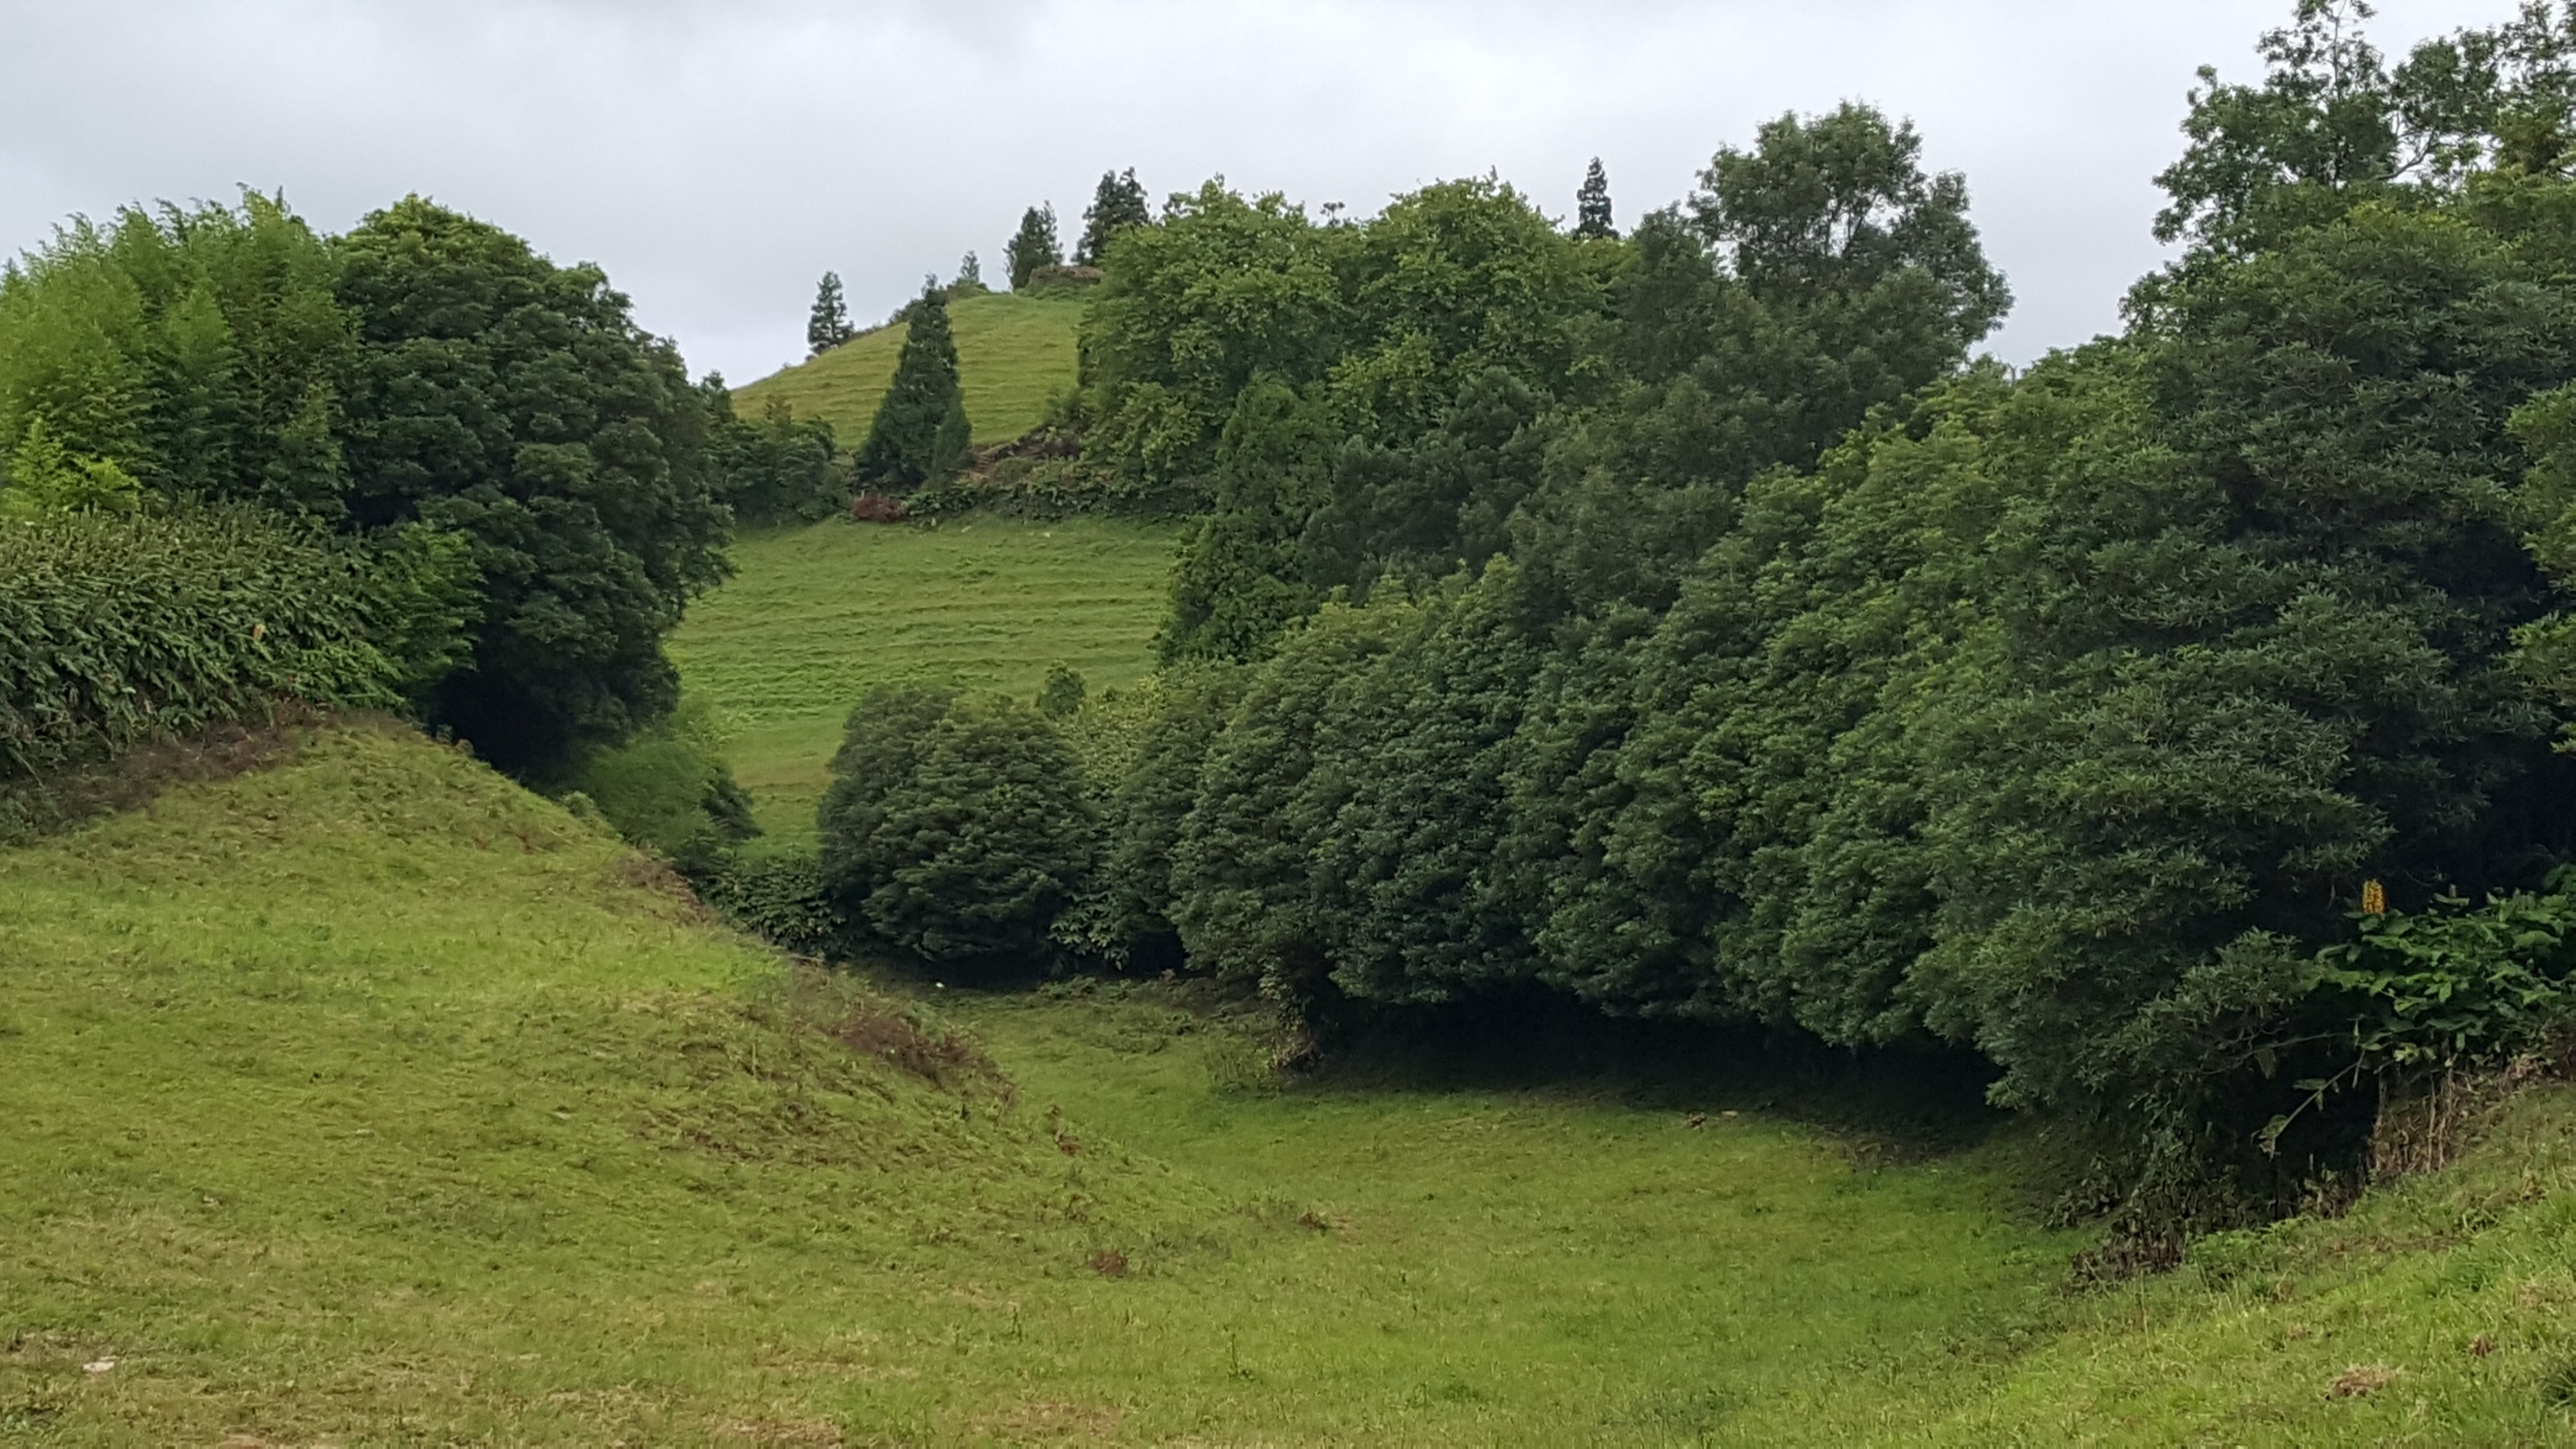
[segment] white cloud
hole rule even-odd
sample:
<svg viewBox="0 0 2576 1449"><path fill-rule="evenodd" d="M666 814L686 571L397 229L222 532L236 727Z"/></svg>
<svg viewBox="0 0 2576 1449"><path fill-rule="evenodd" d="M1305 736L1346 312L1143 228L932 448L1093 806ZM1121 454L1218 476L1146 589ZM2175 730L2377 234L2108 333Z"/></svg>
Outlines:
<svg viewBox="0 0 2576 1449"><path fill-rule="evenodd" d="M1980 225L2021 300L1996 348L2018 360L2112 327L2126 282L2155 263L2152 175L2176 153L2183 94L2202 61L2250 78L2254 36L2286 15L2287 0L2172 0L2157 6L2037 0L1820 0L1801 6L1722 0L1203 4L1158 0L905 0L878 4L689 0L236 0L232 3L0 0L0 249L39 244L66 212L279 187L316 222L336 228L409 191L422 191L523 232L553 256L597 260L697 365L753 377L797 356L814 277L837 268L862 314L882 314L970 247L995 263L1022 206L1051 199L1071 233L1101 169L1133 166L1156 194L1223 172L1237 185L1366 209L1431 179L1491 171L1564 208L1589 156L1603 156L1624 219L1682 195L1711 152L1779 113L1866 98L1920 123L1933 164L1967 172ZM2376 30L2393 41L2501 17L2507 0L2388 0Z"/></svg>

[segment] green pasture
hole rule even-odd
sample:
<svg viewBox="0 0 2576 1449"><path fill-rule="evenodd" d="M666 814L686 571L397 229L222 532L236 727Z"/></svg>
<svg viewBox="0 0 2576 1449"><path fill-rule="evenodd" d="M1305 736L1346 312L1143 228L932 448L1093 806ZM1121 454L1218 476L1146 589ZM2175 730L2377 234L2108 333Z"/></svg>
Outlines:
<svg viewBox="0 0 2576 1449"><path fill-rule="evenodd" d="M1083 303L1080 298L1030 298L992 292L951 302L950 313L965 403L976 444L988 444L1016 438L1041 422L1050 399L1076 381L1076 334ZM899 324L877 328L834 350L733 390L737 414L754 418L772 397L784 398L799 416L825 418L844 449L854 449L865 437L891 379L907 328Z"/></svg>
<svg viewBox="0 0 2576 1449"><path fill-rule="evenodd" d="M1098 982L980 995L886 974L802 975L709 922L668 876L562 811L402 728L317 728L294 758L0 856L0 1442L50 1445L571 1444L2524 1444L2568 1442L2576 1382L2576 1093L2547 1086L2508 1105L2464 1165L2367 1196L2352 1214L2204 1242L2178 1274L2070 1293L2064 1266L2083 1234L2038 1227L2017 1175L2029 1137L1889 1135L1723 1053L1669 1072L1553 1070L1494 1041L1469 1065L1274 1075L1275 1023L1191 984Z"/></svg>
<svg viewBox="0 0 2576 1449"><path fill-rule="evenodd" d="M1095 692L1133 682L1151 671L1154 634L1165 612L1175 532L1167 527L1082 517L1053 523L971 518L935 526L831 523L743 539L734 549L737 576L694 606L669 645L690 696L714 706L728 735L732 762L769 832L784 837L810 836L829 761L850 708L869 687L886 683L929 683L1033 696L1053 664L1076 668Z"/></svg>
<svg viewBox="0 0 2576 1449"><path fill-rule="evenodd" d="M1262 1018L1195 1009L1168 990L941 1001L910 1014L858 982L806 980L703 921L666 879L559 810L417 736L364 728L320 731L294 763L222 784L191 786L76 834L0 857L0 1436L43 1443L376 1443L1675 1442L1774 1402L1860 1424L1863 1402L1955 1400L2054 1313L2058 1240L2014 1224L1971 1162L1871 1168L1827 1134L1751 1115L1706 1120L1579 1089L1268 1090L1259 1086ZM980 1029L1009 1081L945 1039L935 1011ZM899 1021L928 1077L877 1058Z"/></svg>

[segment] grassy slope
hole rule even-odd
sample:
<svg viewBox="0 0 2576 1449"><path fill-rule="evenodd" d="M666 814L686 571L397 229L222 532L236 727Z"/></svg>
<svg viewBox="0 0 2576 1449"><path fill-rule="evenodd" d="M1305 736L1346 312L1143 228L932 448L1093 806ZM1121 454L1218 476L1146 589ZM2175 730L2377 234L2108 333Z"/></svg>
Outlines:
<svg viewBox="0 0 2576 1449"><path fill-rule="evenodd" d="M398 732L327 731L294 766L169 794L151 809L0 858L0 1440L101 1443L514 1440L706 1442L728 1427L955 1418L985 1411L1002 1388L924 1376L952 1333L990 1330L989 1294L1062 1280L1057 1312L1091 1312L1101 1289L1082 1265L1094 1245L1214 1211L1206 1191L1105 1158L1072 1165L1026 1115L1005 1118L992 1089L939 1090L852 1052L817 1028L844 1020L846 990L789 991L775 961L706 927L611 842L453 753Z"/></svg>
<svg viewBox="0 0 2576 1449"><path fill-rule="evenodd" d="M455 754L395 731L323 731L298 760L0 857L0 1441L71 1444L376 1442L1513 1444L2566 1442L2576 1364L2576 1101L2563 1089L2526 1097L2464 1169L2372 1196L2352 1217L2209 1245L2198 1269L2089 1299L2055 1291L2068 1242L2004 1215L1990 1151L1891 1165L1718 1093L1705 1126L1598 1085L1510 1088L1429 1081L1249 1090L1258 1024L1181 1012L1173 991L1151 986L941 1000L1018 1080L1015 1101L973 1075L943 1089L853 1053L825 1032L877 997L843 984L794 984L773 961L706 927L612 844ZM2329 1400L2328 1386L2356 1365L2397 1371L2376 1394ZM1123 1277L1086 1266L1105 1248L1125 1255Z"/></svg>
<svg viewBox="0 0 2576 1449"><path fill-rule="evenodd" d="M996 292L952 303L951 315L968 415L977 444L1007 441L1037 426L1052 395L1074 384L1076 373L1076 329L1083 303L1079 298L1030 299ZM891 378L907 329L901 325L879 328L835 350L733 390L738 414L754 417L771 397L783 397L800 416L818 416L830 421L843 448L854 449L864 439Z"/></svg>
<svg viewBox="0 0 2576 1449"><path fill-rule="evenodd" d="M691 695L716 705L730 733L736 774L753 794L765 827L784 838L807 835L848 708L873 684L923 681L1033 696L1049 666L1060 662L1081 671L1094 691L1130 683L1151 669L1151 640L1164 612L1174 536L1170 529L1089 519L1044 523L975 519L931 529L836 522L743 540L735 549L738 577L696 605L670 646Z"/></svg>
<svg viewBox="0 0 2576 1449"><path fill-rule="evenodd" d="M2000 1221L1971 1177L1944 1167L1861 1173L1812 1132L1745 1119L1690 1132L1671 1114L1560 1094L1239 1095L1218 1088L1250 1043L1150 1000L963 1003L1028 1076L1012 1106L990 1085L939 1089L851 1052L821 1029L847 1019L848 987L789 990L781 967L700 924L611 843L455 754L394 731L324 731L293 765L167 794L151 808L0 859L0 1435L49 1442L996 1442L1671 1442L1752 1403L1850 1400L1859 1385L1950 1401L2007 1326L2047 1310L2051 1248ZM1170 1164L1125 1149L1131 1133L1169 1146ZM1123 1277L1087 1266L1114 1247Z"/></svg>
<svg viewBox="0 0 2576 1449"><path fill-rule="evenodd" d="M2576 1107L2576 1089L2560 1084L2507 1103L2468 1158L2451 1170L2370 1193L2344 1218L2292 1221L2195 1245L2189 1268L2090 1301L2087 1323L2028 1359L1991 1396L1921 1426L1915 1442L1953 1445L2410 1443L2501 1446L2576 1443Z"/></svg>

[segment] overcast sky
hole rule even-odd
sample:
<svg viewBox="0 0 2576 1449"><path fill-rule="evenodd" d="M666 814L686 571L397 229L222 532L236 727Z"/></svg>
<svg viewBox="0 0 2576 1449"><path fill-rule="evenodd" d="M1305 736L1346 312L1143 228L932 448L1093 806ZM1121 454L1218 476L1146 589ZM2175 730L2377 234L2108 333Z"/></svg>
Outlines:
<svg viewBox="0 0 2576 1449"><path fill-rule="evenodd" d="M152 3L148 0L0 0L0 254L40 244L60 219L141 199L232 198L239 183L273 191L330 230L413 190L512 228L557 259L601 262L651 329L676 337L693 367L746 381L801 356L805 311L823 269L842 274L859 321L877 320L971 247L993 273L1023 206L1051 199L1070 243L1100 171L1131 166L1156 198L1221 173L1236 187L1368 211L1423 182L1493 171L1565 214L1588 157L1604 159L1621 223L1685 194L1713 151L1780 113L1862 98L1918 122L1932 166L1968 174L1976 219L2019 301L1994 350L2017 362L2115 327L2120 292L2161 255L2147 231L2196 65L2254 78L2254 38L2289 13L2289 0L1593 0L1587 4L1065 0L341 0ZM2504 16L2511 0L2384 0L2375 30L2385 45Z"/></svg>

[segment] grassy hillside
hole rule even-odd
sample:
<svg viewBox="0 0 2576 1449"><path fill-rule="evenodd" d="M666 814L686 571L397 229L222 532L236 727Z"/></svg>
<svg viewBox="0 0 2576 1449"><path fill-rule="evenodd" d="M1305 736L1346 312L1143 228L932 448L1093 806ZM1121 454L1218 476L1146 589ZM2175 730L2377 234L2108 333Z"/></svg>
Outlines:
<svg viewBox="0 0 2576 1449"><path fill-rule="evenodd" d="M908 1423L964 1388L916 1365L993 1326L988 1295L1061 1277L1064 1313L1098 1311L1090 1253L1204 1219L1218 1204L1204 1189L1101 1152L1070 1163L1030 1114L1005 1114L1003 1086L869 997L824 984L796 988L771 958L728 939L612 841L457 754L398 731L322 731L294 764L222 784L182 787L142 812L0 858L0 1437L65 1443L706 1442L731 1436L785 1440L845 1416ZM944 1088L851 1048L843 1039L910 1052L952 1082Z"/></svg>
<svg viewBox="0 0 2576 1449"><path fill-rule="evenodd" d="M734 549L737 577L695 605L670 646L691 696L714 704L727 726L736 774L753 795L765 828L784 836L808 834L843 721L860 694L879 682L928 682L1033 695L1051 664L1062 663L1081 671L1094 691L1132 682L1151 669L1153 637L1165 610L1174 533L1167 528L1087 518L1042 524L973 518L932 529L838 523L745 539Z"/></svg>
<svg viewBox="0 0 2576 1449"><path fill-rule="evenodd" d="M954 302L950 310L968 416L978 445L1006 441L1037 426L1051 397L1076 379L1076 330L1083 304L1079 298L1029 298L994 292ZM821 417L831 422L843 448L855 448L867 433L892 374L907 329L899 325L877 329L837 349L733 390L737 412L746 417L755 416L771 397L783 397L800 416Z"/></svg>
<svg viewBox="0 0 2576 1449"><path fill-rule="evenodd" d="M2006 1224L1971 1173L1941 1167L1862 1172L1827 1138L1778 1123L1722 1118L1695 1132L1672 1113L1547 1092L1243 1094L1253 1028L1141 998L984 1004L994 1041L1026 1076L1015 1091L860 988L795 979L708 926L612 843L456 754L397 731L330 729L280 769L169 793L149 809L0 857L0 1434L58 1443L563 1442L567 1443L1490 1442L1671 1442L1763 1398L1844 1399L1858 1381L1941 1397L1945 1344L1982 1359L2052 1303L2048 1242ZM908 1050L943 1086L850 1045ZM1155 1132L1173 1161L1130 1155L1128 1132Z"/></svg>
<svg viewBox="0 0 2576 1449"><path fill-rule="evenodd" d="M455 753L390 727L331 727L275 769L200 785L0 860L0 1441L52 1444L428 1442L927 1445L1068 1443L2533 1444L2576 1440L2576 1092L2554 1087L2517 1101L2463 1167L2371 1196L2350 1216L2208 1242L2183 1273L2086 1296L2059 1291L2071 1235L2038 1230L2011 1206L2009 1145L1926 1153L1780 1118L1751 1079L1337 1073L1286 1085L1265 1077L1266 1024L1184 986L1078 984L1012 997L799 976L725 934L614 843Z"/></svg>

